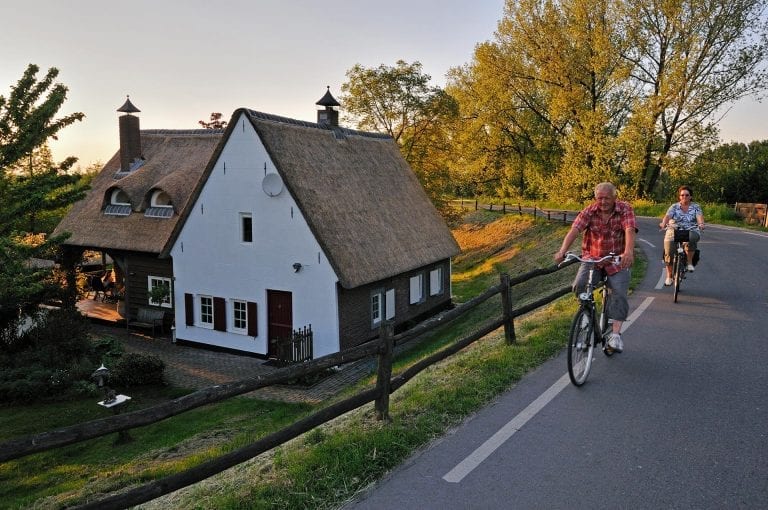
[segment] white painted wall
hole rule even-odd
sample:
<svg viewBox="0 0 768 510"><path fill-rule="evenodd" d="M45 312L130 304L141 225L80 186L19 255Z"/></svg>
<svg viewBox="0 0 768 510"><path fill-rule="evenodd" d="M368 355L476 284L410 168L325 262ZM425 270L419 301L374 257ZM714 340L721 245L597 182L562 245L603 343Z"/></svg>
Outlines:
<svg viewBox="0 0 768 510"><path fill-rule="evenodd" d="M279 195L270 197L261 190L265 172L276 173L275 167L250 123L243 115L238 121L175 244L171 251L174 263L174 295L176 334L181 339L261 354L267 354L267 289L290 291L293 298L293 329L311 324L314 334L314 356L318 357L339 351L339 333L336 285L338 279L293 199L284 187ZM196 295L195 321L199 321L199 294L257 302L258 307L258 337L252 337L232 332L225 333L197 326L186 327L184 293ZM253 220L253 243L241 243L240 213L251 213ZM227 300L227 328L232 326L231 304ZM297 274L292 267L296 261L303 267Z"/></svg>

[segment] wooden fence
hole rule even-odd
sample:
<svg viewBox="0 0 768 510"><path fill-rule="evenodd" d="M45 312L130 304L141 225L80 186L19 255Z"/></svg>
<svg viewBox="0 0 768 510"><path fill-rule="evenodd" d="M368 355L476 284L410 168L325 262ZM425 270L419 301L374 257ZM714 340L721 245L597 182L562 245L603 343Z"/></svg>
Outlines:
<svg viewBox="0 0 768 510"><path fill-rule="evenodd" d="M401 387L426 368L455 354L474 342L503 326L506 343L515 343L514 319L530 312L570 292L570 286L561 288L531 303L515 308L511 293L512 287L537 277L551 274L570 264L537 269L514 278L502 273L499 283L469 301L435 316L404 332L394 335L392 323L386 323L381 327L379 338L347 350L301 363L292 364L271 374L213 386L155 406L46 432L13 439L0 444L0 463L40 452L154 423L204 405L210 404L272 385L281 384L340 365L375 355L378 359L377 381L375 387L330 405L280 430L266 436L246 446L195 466L189 469L77 507L83 509L123 509L143 503L198 482L257 456L333 419L373 401L377 418L385 421L389 414L389 395ZM430 331L460 317L500 293L502 309L499 317L481 324L475 332L417 362L395 377L391 378L394 347Z"/></svg>
<svg viewBox="0 0 768 510"><path fill-rule="evenodd" d="M462 209L467 209L497 211L504 213L516 213L520 215L529 214L536 218L538 217L545 218L550 221L554 219L565 222L569 221L569 217L574 218L578 212L564 210L546 209L541 209L535 204L532 206L523 206L519 203L515 204L508 204L502 201L500 204L488 203L482 203L475 199L458 199L450 201L451 204Z"/></svg>

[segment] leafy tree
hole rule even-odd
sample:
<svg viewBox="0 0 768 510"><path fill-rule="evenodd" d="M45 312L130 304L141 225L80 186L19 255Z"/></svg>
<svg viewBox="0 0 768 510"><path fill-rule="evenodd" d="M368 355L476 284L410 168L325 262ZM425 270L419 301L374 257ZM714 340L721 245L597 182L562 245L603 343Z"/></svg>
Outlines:
<svg viewBox="0 0 768 510"><path fill-rule="evenodd" d="M652 194L667 159L674 154L697 152L713 143L717 134L713 116L722 106L762 90L767 75L763 65L766 54L766 25L760 17L764 8L763 0L643 0L639 2L624 2L623 7L632 44L625 57L632 65L632 77L640 92L633 110L635 121L631 130L642 149L635 164L640 173L637 177L637 194L643 196Z"/></svg>
<svg viewBox="0 0 768 510"><path fill-rule="evenodd" d="M12 89L8 97L0 96L0 203L4 204L0 211L0 348L8 345L17 338L16 327L23 314L30 314L37 310L39 304L60 292L60 285L50 269L38 267L33 261L37 258L51 258L61 238L52 238L40 231L39 215L66 207L84 196L86 188L78 176L67 173L76 160L73 156L55 166L46 155L45 143L50 138L55 138L59 130L84 117L83 113L75 113L59 118L55 118L66 97L67 87L54 81L59 71L52 67L39 82L36 75L40 68L30 64L19 81Z"/></svg>
<svg viewBox="0 0 768 510"><path fill-rule="evenodd" d="M612 178L628 196L651 196L665 170L681 168L716 139L714 114L724 105L761 90L765 81L766 24L758 20L764 1L752 0L508 0L494 40L477 46L471 64L453 70L447 90L459 102L462 121L454 135L454 159L479 182L499 181L497 190L517 190L521 195L545 193L552 198L586 198L597 181Z"/></svg>
<svg viewBox="0 0 768 510"><path fill-rule="evenodd" d="M223 129L227 126L227 121L222 120L222 113L216 112L210 114L210 121L206 122L202 120L198 121L201 126L206 129Z"/></svg>
<svg viewBox="0 0 768 510"><path fill-rule="evenodd" d="M421 62L407 63L399 59L394 67L383 64L376 68L367 68L357 64L345 73L348 79L342 86L342 101L348 118L360 129L385 133L391 136L399 146L403 155L419 177L431 199L444 214L449 214L449 209L442 196L449 184L446 161L450 144L450 124L456 117L458 107L454 99L439 87L430 86L431 77L423 72Z"/></svg>

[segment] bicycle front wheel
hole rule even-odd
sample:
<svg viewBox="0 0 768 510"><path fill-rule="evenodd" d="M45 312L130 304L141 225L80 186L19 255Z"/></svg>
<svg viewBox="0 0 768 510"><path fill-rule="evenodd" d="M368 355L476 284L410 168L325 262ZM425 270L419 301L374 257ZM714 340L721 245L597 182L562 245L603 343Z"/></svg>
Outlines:
<svg viewBox="0 0 768 510"><path fill-rule="evenodd" d="M571 327L568 346L568 372L572 383L576 386L580 386L584 384L590 372L595 344L594 339L594 326L593 317L591 311L583 307L581 307L574 317Z"/></svg>
<svg viewBox="0 0 768 510"><path fill-rule="evenodd" d="M674 259L673 267L674 285L674 303L678 302L678 296L683 277L684 271L684 265L683 257L681 254L677 253Z"/></svg>

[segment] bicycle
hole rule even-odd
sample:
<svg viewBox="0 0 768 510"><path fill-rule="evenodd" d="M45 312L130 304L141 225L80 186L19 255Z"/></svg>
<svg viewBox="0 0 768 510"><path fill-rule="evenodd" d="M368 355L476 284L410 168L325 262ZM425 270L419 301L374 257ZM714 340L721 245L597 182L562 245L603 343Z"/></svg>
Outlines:
<svg viewBox="0 0 768 510"><path fill-rule="evenodd" d="M674 249L672 255L673 301L678 303L678 296L683 279L685 279L687 270L687 257L685 253L685 244L689 241L690 231L682 228L671 225L666 228L670 229L674 229Z"/></svg>
<svg viewBox="0 0 768 510"><path fill-rule="evenodd" d="M589 273L585 290L578 294L579 308L574 317L570 328L567 359L568 363L568 371L571 382L578 387L585 383L590 372L593 359L595 346L600 344L605 355L612 356L614 351L607 346L607 339L611 332L606 310L607 292L607 276L602 270L600 280L595 281L594 274L596 270L596 265L608 261L615 263L619 263L620 257L613 253L598 259L586 259L569 252L561 264L571 260L576 260L589 265ZM601 293L599 311L594 297L595 289Z"/></svg>

